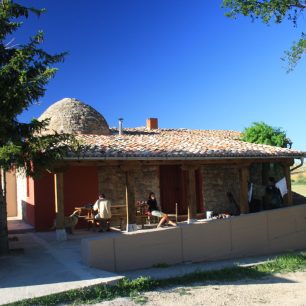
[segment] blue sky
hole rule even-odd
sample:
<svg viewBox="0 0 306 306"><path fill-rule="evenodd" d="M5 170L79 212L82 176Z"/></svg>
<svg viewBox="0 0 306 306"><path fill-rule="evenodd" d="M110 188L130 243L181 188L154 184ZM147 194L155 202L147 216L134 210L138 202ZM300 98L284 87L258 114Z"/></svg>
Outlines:
<svg viewBox="0 0 306 306"><path fill-rule="evenodd" d="M46 94L38 105L34 105L19 117L23 122L38 116L51 104L65 97L75 97L92 106L103 114L110 126L117 126L118 117L124 117L124 125L130 127L143 126L147 117L157 117L161 128L224 129L241 131L253 122L263 121L275 127L282 127L293 142L293 148L306 150L305 123L305 101L306 61L302 61L292 73L287 74L284 63L280 59L305 27L303 19L299 20L298 28L294 28L289 22L279 25L266 26L243 17L233 20L225 17L219 0L53 0L20 1L30 6L47 8L47 12L39 18L32 16L24 25L15 36L17 43L21 43L41 28L45 34L45 41L43 46L49 53L66 51L70 52L64 63L59 65L59 70L55 78L48 84Z"/></svg>

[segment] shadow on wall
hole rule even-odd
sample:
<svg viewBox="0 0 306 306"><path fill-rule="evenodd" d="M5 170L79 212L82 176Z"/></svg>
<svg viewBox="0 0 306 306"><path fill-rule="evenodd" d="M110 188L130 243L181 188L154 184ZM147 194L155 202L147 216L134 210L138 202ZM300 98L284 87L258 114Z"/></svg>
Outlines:
<svg viewBox="0 0 306 306"><path fill-rule="evenodd" d="M21 205L22 203L22 220L23 220L29 224L33 226L35 226L35 207L34 205L27 202L23 200L22 199Z"/></svg>

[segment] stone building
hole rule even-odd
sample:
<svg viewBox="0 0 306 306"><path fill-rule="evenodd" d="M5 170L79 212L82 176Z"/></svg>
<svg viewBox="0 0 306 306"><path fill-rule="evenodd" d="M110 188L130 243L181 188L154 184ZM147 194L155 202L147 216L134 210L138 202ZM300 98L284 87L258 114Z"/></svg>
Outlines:
<svg viewBox="0 0 306 306"><path fill-rule="evenodd" d="M306 153L289 149L243 142L239 140L240 132L216 130L160 129L156 118L147 119L146 126L137 128L110 128L103 116L91 107L75 99L65 98L49 107L39 119L50 118L48 134L54 131L72 133L88 148L80 156L68 155L58 168L58 173L47 173L39 179L34 180L19 176L17 180L17 199L24 218L38 230L48 230L53 223L56 207L61 206L65 215L71 214L75 207L94 203L99 193L104 193L111 199L113 204L125 204L127 211L127 225L129 230L135 229L135 205L137 201L146 200L150 191L155 193L163 211L169 213L173 213L177 202L179 215L191 223L198 218L203 218L206 210L211 210L215 213L226 213L234 214L236 209L234 202L239 205L241 213L248 213L251 209L248 197L249 184L253 182L254 188L253 197L260 204L262 200L262 186L266 185L269 176L273 176L277 181L285 176L288 190L284 200L287 206L292 204L290 169L295 159L302 159ZM233 202L229 200L228 193L232 195Z"/></svg>

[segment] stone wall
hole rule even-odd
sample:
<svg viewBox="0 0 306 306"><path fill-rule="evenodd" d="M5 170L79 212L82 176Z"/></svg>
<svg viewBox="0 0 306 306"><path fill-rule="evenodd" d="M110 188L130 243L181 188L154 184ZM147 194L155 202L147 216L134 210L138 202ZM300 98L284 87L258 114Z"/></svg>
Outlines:
<svg viewBox="0 0 306 306"><path fill-rule="evenodd" d="M239 174L239 168L232 166L206 165L208 166L202 166L203 186L203 197L205 210L211 210L215 213L222 213L227 212L231 214L234 214L236 210L234 204L230 203L227 196L227 192L231 192L239 206L240 183Z"/></svg>
<svg viewBox="0 0 306 306"><path fill-rule="evenodd" d="M277 181L283 178L285 174L284 175L284 170L283 166L279 163L263 163L262 166L263 171L262 172L262 181L263 185L266 185L268 182L269 177L274 177L275 181Z"/></svg>
<svg viewBox="0 0 306 306"><path fill-rule="evenodd" d="M253 183L253 192L252 196L254 200L257 200L262 201L262 197L264 196L265 192L265 186L263 182L263 164L261 163L255 163L250 166L250 182Z"/></svg>
<svg viewBox="0 0 306 306"><path fill-rule="evenodd" d="M113 204L120 205L125 205L125 174L123 170L119 167L113 166L115 167L101 167L98 169L99 189L99 193L103 193L111 200ZM147 200L149 192L153 191L156 195L158 202L160 198L159 177L159 166L144 166L132 171L131 179L134 186L135 197L135 201Z"/></svg>
<svg viewBox="0 0 306 306"><path fill-rule="evenodd" d="M253 199L262 201L262 199L265 194L265 189L268 182L268 178L270 177L274 177L276 181L277 181L284 177L285 175L283 166L279 163L253 163L250 167L250 182L254 183L253 188Z"/></svg>
<svg viewBox="0 0 306 306"><path fill-rule="evenodd" d="M118 167L98 167L98 171L99 193L104 193L108 199L110 199L113 204L120 205L125 205L125 175L123 171Z"/></svg>
<svg viewBox="0 0 306 306"><path fill-rule="evenodd" d="M263 179L262 176L263 168L263 164L261 163L253 163L250 167L250 181L255 184L260 185L264 184L262 182Z"/></svg>
<svg viewBox="0 0 306 306"><path fill-rule="evenodd" d="M150 192L154 192L157 199L158 203L160 203L160 194L159 173L159 166L147 166L137 169L134 174L135 184L135 199L136 201L147 200Z"/></svg>

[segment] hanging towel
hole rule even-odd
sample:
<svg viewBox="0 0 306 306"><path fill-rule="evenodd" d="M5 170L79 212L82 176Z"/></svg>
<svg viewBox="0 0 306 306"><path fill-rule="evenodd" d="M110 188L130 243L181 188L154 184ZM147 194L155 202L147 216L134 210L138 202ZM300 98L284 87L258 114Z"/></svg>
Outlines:
<svg viewBox="0 0 306 306"><path fill-rule="evenodd" d="M287 185L285 176L284 178L283 178L274 185L280 190L282 197L286 194L288 193Z"/></svg>

